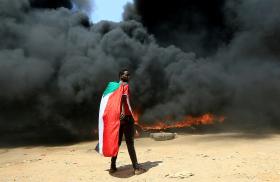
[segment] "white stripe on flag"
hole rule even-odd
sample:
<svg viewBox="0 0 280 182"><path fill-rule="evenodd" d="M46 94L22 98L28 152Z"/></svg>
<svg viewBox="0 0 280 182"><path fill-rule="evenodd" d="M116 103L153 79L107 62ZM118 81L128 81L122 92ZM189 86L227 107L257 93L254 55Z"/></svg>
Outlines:
<svg viewBox="0 0 280 182"><path fill-rule="evenodd" d="M103 136L104 126L104 122L103 117L105 109L107 105L108 101L109 98L112 93L108 94L106 96L102 97L100 105L99 116L99 123L98 128L99 126L99 153L103 155Z"/></svg>

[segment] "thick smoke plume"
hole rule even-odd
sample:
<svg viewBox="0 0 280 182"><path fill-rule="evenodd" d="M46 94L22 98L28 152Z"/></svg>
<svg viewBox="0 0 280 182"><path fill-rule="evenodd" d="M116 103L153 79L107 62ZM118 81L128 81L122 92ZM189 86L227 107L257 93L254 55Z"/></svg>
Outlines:
<svg viewBox="0 0 280 182"><path fill-rule="evenodd" d="M193 51L197 54L205 56L215 52L216 49L230 40L236 27L227 21L227 17L226 13L230 13L231 9L225 9L227 0L214 0L210 1L200 0L176 0L171 2L166 0L135 0L136 10L141 17L141 21L151 34L152 32L162 45L168 46L171 42L185 51Z"/></svg>
<svg viewBox="0 0 280 182"><path fill-rule="evenodd" d="M142 113L142 121L151 122L169 116L178 119L188 114L197 115L209 112L225 116L232 127L241 129L245 127L264 127L279 128L280 116L278 109L280 101L280 23L280 2L275 0L239 1L229 0L215 1L211 6L200 1L173 1L169 10L163 0L156 4L143 0L136 0L134 5L127 5L124 15L125 21L117 23L103 21L92 25L85 14L71 11L73 5L71 1L0 0L0 7L0 87L0 127L1 133L17 133L21 131L40 131L40 135L59 128L56 134L62 130L76 137L86 136L97 127L97 119L100 97L108 81L117 80L119 69L126 67L131 70L133 77L131 84L134 104ZM158 13L159 7L163 7Z"/></svg>

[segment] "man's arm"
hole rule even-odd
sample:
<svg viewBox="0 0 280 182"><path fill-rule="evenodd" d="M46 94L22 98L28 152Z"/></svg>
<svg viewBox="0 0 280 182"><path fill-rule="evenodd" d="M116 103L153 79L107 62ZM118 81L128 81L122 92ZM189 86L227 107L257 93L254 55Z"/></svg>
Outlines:
<svg viewBox="0 0 280 182"><path fill-rule="evenodd" d="M124 119L125 115L125 110L124 105L127 99L126 100L126 95L123 95L121 99L121 109L120 120Z"/></svg>
<svg viewBox="0 0 280 182"><path fill-rule="evenodd" d="M134 122L136 122L136 118L134 114L131 106L129 97L127 95L126 98L127 105L130 111L133 118Z"/></svg>
<svg viewBox="0 0 280 182"><path fill-rule="evenodd" d="M131 108L129 97L125 95L125 99L127 103L129 109L132 115L133 115L132 106Z"/></svg>

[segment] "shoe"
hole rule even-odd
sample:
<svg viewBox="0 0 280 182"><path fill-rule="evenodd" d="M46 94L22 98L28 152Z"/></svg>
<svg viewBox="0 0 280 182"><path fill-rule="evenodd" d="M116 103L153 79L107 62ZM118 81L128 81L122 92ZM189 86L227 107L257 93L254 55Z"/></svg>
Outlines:
<svg viewBox="0 0 280 182"><path fill-rule="evenodd" d="M117 170L117 168L115 167L111 167L109 170L109 174L112 174L116 172Z"/></svg>
<svg viewBox="0 0 280 182"><path fill-rule="evenodd" d="M134 175L139 175L146 172L147 170L143 168L139 167L135 169L134 170Z"/></svg>

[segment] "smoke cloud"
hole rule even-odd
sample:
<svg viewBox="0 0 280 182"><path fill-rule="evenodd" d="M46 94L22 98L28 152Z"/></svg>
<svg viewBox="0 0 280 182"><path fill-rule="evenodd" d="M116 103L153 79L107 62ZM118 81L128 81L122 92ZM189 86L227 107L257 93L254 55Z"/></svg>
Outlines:
<svg viewBox="0 0 280 182"><path fill-rule="evenodd" d="M107 82L118 79L118 71L126 66L132 73L131 89L135 107L142 110L142 121L151 122L169 116L178 119L188 114L199 115L208 112L226 116L226 121L235 128L241 129L245 127L258 128L269 127L277 129L280 125L278 108L280 101L280 42L280 19L279 2L275 0L242 2L231 0L215 1L210 4L199 1L175 1L169 6L163 1L158 2L154 1L136 0L134 4L127 5L124 14L124 21L119 23L103 21L92 25L86 14L79 11L72 12L72 1L1 0L0 5L0 89L0 132L10 134L25 131L40 131L40 135L54 130L55 134L64 132L76 137L89 136L92 129L97 128L98 109L101 96Z"/></svg>
<svg viewBox="0 0 280 182"><path fill-rule="evenodd" d="M136 9L141 18L142 22L149 32L155 35L161 45L166 46L170 45L172 43L187 52L195 52L195 53L203 56L207 56L212 53L214 53L217 48L226 43L232 38L235 27L227 21L227 14L233 9L226 9L225 6L228 1L224 0L205 1L203 0L176 0L172 2L165 0L162 1L158 0L153 1L145 0L135 0Z"/></svg>

